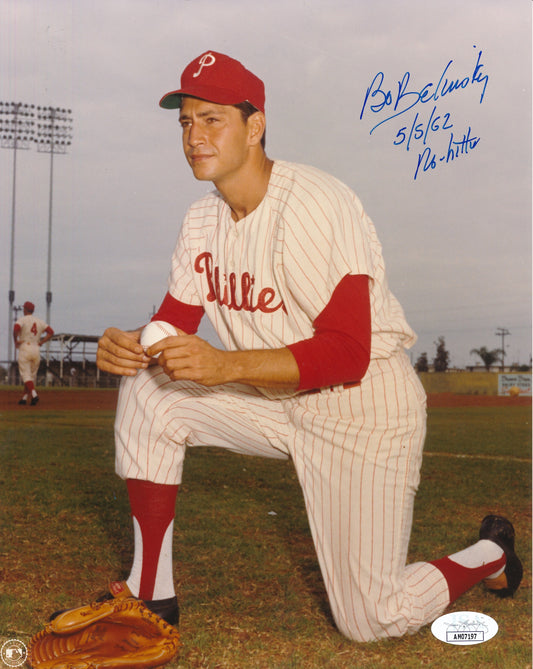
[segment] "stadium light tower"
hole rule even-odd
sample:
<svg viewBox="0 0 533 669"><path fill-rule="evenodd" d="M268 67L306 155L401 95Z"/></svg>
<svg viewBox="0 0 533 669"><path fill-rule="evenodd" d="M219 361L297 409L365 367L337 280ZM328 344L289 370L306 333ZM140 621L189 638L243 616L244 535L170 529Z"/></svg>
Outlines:
<svg viewBox="0 0 533 669"><path fill-rule="evenodd" d="M55 107L38 107L36 109L38 122L36 142L38 151L50 153L49 211L48 230L48 246L47 263L46 322L50 323L50 315L52 299L51 282L52 238L53 185L54 154L65 154L71 144L72 134L72 110Z"/></svg>
<svg viewBox="0 0 533 669"><path fill-rule="evenodd" d="M13 340L12 336L13 322L13 311L15 295L14 286L15 231L16 209L16 181L17 153L18 149L29 149L34 139L34 122L35 110L34 105L25 104L18 102L8 102L0 101L0 147L13 149L13 170L11 226L10 261L10 274L8 298L9 302L8 325L8 363L12 363L13 353Z"/></svg>

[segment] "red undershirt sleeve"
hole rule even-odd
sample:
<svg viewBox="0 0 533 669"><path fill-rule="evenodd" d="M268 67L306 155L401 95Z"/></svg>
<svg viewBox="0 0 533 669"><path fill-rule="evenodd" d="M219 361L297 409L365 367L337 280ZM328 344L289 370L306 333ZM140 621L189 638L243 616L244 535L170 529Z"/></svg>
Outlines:
<svg viewBox="0 0 533 669"><path fill-rule="evenodd" d="M300 372L300 382L298 390L306 390L348 383L357 383L362 379L369 365L371 344L371 328L369 282L369 277L365 275L346 275L336 287L329 302L313 323L315 333L313 337L288 346L295 358Z"/></svg>
<svg viewBox="0 0 533 669"><path fill-rule="evenodd" d="M203 307L198 305L188 305L174 298L167 292L163 301L156 314L152 317L151 321L159 320L167 322L179 328L189 334L195 334L197 330L204 313Z"/></svg>

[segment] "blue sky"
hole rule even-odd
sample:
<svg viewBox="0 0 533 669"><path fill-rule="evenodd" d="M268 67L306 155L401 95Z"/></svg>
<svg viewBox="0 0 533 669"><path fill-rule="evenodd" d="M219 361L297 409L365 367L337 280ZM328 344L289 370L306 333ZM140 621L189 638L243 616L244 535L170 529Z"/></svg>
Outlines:
<svg viewBox="0 0 533 669"><path fill-rule="evenodd" d="M54 157L51 324L57 332L99 335L109 324L128 329L145 323L164 295L172 250L186 207L210 186L194 181L181 153L176 114L157 107L161 95L177 86L182 68L208 48L237 57L265 81L267 96L267 151L270 157L316 165L348 183L359 196L375 224L383 246L390 284L419 338L411 353L414 361L425 350L432 359L437 338L444 335L453 365L473 364L472 348L499 348L498 327L507 328L506 360L528 363L531 352L531 5L529 0L374 1L358 0L305 1L115 0L84 2L60 0L1 0L0 5L0 100L72 108L75 125L70 153ZM45 315L50 156L30 150L18 152L14 284L16 305L30 298ZM0 150L0 360L7 356L7 330L13 151Z"/></svg>

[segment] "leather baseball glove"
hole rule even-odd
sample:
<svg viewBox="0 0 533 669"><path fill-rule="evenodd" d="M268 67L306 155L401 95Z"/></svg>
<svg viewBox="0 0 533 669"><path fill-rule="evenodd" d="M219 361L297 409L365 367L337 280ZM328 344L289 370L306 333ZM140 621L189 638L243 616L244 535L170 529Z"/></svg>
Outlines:
<svg viewBox="0 0 533 669"><path fill-rule="evenodd" d="M61 613L30 640L28 656L32 669L135 669L161 667L177 655L180 645L178 630L167 623L159 616L148 609L139 599L127 598L94 603Z"/></svg>

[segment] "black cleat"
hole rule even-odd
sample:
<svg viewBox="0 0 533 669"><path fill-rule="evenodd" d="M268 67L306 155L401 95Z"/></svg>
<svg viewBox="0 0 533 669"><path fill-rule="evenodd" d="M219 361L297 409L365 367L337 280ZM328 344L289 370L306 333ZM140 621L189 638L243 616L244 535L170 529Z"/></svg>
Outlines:
<svg viewBox="0 0 533 669"><path fill-rule="evenodd" d="M30 401L31 406L35 406L37 404L39 400L39 396L34 396L36 397L32 397L31 402Z"/></svg>
<svg viewBox="0 0 533 669"><path fill-rule="evenodd" d="M502 598L513 596L519 585L522 579L523 573L522 563L516 554L514 549L515 533L513 526L510 521L501 516L493 515L488 515L482 521L479 533L479 538L493 541L503 550L506 558L506 563L504 571L500 576L493 578L488 578L484 579L484 583L487 588L496 595Z"/></svg>
<svg viewBox="0 0 533 669"><path fill-rule="evenodd" d="M159 600L143 601L144 605L150 610L158 615L169 624L177 627L179 622L179 609L176 595L174 597ZM94 600L99 603L117 598L134 598L125 582L114 581L109 584L109 591ZM50 617L49 621L53 620L62 613L68 610L66 609L54 612Z"/></svg>

